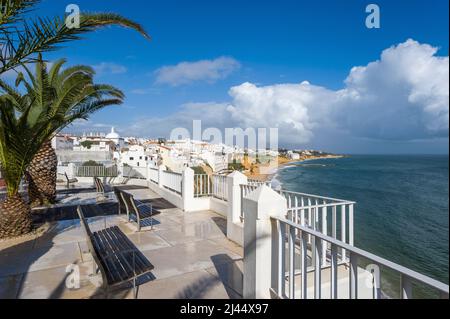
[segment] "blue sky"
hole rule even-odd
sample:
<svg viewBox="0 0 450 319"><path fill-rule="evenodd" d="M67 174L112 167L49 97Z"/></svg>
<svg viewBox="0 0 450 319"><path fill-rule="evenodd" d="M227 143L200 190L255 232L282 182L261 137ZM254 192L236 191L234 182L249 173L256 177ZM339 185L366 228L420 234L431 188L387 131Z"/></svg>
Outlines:
<svg viewBox="0 0 450 319"><path fill-rule="evenodd" d="M398 74L387 61L375 70L367 69L363 76L364 80L356 80L348 85L350 72L354 66L366 66L371 62L379 60L383 51L413 38L415 42L392 53L401 61L418 51L422 52L423 64L410 66L414 71L429 63L427 59L436 62L435 69L427 70L428 74L448 72L448 1L373 1L381 8L381 29L369 29L365 28L365 7L372 2L355 0L337 1L229 1L85 1L43 0L36 15L62 15L68 3L76 3L82 11L104 11L117 12L142 24L153 37L150 43L134 32L118 28L111 28L87 35L85 40L68 44L66 48L47 55L48 60L66 56L71 64L87 64L95 66L98 71L97 81L116 85L126 93L127 97L123 106L106 109L94 115L88 123L71 127L73 131L107 130L106 126L113 125L123 134L155 137L170 133L167 128L188 123L187 119L194 118L203 120L205 126L269 126L273 118L275 125L280 127L280 144L296 147L311 147L349 153L408 153L412 152L437 153L448 153L448 91L439 93L439 110L430 115L430 103L436 104L435 88L440 82L427 91L427 98L412 104L423 108L412 112L400 99L401 95L422 96L422 82L428 83L426 76L406 73L398 82L392 84L392 100L378 96L378 102L384 105L375 113L390 114L387 118L362 112L357 103L341 112L355 114L353 118L332 117L330 121L341 121L347 124L331 129L329 124L316 118L326 117L340 107L354 102L342 102L333 109L327 109L329 95L341 95L339 90L373 90L374 94L385 92L374 79L382 75ZM276 92L273 101L260 108L265 117L251 122L238 115L259 111L258 98L266 99L270 93ZM313 88L297 91L296 85L307 80ZM284 117L269 118L275 108L284 113ZM379 119L358 126L368 116ZM408 92L403 92L404 82L412 86ZM397 116L400 124L390 123L390 119ZM431 53L425 49L426 45L437 49ZM286 105L285 100L294 95L295 99ZM178 76L187 78L180 83L176 80ZM441 118L447 111L447 122ZM435 61L446 56L447 61ZM248 82L253 86L241 86ZM292 110L292 122L288 115Z"/></svg>

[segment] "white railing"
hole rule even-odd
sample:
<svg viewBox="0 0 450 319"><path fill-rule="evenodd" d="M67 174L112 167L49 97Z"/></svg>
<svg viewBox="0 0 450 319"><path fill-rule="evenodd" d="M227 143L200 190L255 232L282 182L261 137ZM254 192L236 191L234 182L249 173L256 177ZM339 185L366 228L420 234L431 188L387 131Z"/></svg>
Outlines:
<svg viewBox="0 0 450 319"><path fill-rule="evenodd" d="M149 170L148 172L150 181L151 181L157 184L159 183L159 170L155 168L149 168Z"/></svg>
<svg viewBox="0 0 450 319"><path fill-rule="evenodd" d="M354 206L356 202L333 198L302 193L278 190L279 194L286 198L287 202L288 212L289 219L297 224L306 225L325 234L329 234L334 238L338 238L344 242L353 245L354 243ZM253 180L249 180L248 184L244 184L240 185L241 195L241 203L240 218L242 223L244 220L243 198L255 190L260 186L268 183ZM331 248L325 245L321 254L323 260L325 261L327 252ZM342 253L345 259L345 250ZM312 241L309 236L309 243Z"/></svg>
<svg viewBox="0 0 450 319"><path fill-rule="evenodd" d="M211 186L211 181L209 175L205 174L195 174L194 177L194 197L198 198L199 197L208 197L212 195Z"/></svg>
<svg viewBox="0 0 450 319"><path fill-rule="evenodd" d="M228 202L228 191L227 176L223 175L219 175L213 174L215 175L210 176L206 174L195 174L194 177L194 197L198 198L199 197L214 197Z"/></svg>
<svg viewBox="0 0 450 319"><path fill-rule="evenodd" d="M102 166L79 166L75 168L75 173L76 177L115 177L118 175L117 166L112 166L108 167Z"/></svg>
<svg viewBox="0 0 450 319"><path fill-rule="evenodd" d="M269 181L262 181L254 179L250 179L250 177L247 181L247 185L254 186L258 186L265 185L271 187L271 182Z"/></svg>
<svg viewBox="0 0 450 319"><path fill-rule="evenodd" d="M124 166L123 169L122 176L127 178L142 179L147 179L147 169L146 167L132 166Z"/></svg>
<svg viewBox="0 0 450 319"><path fill-rule="evenodd" d="M182 174L166 171L162 171L161 180L163 188L164 187L179 194L182 194Z"/></svg>
<svg viewBox="0 0 450 319"><path fill-rule="evenodd" d="M358 260L369 261L372 270L376 267L393 271L400 277L401 298L409 299L413 297L414 289L424 288L436 292L440 298L449 298L449 286L445 284L407 268L355 247L335 238L322 233L288 219L272 217L277 228L277 258L276 262L277 268L277 280L276 287L272 287L272 291L279 297L292 299L299 298L303 299L312 298L318 299L327 298L338 298L348 297L352 299L357 299L361 290L369 290L369 297L376 298L382 298L381 273L376 271L372 273L358 266ZM322 263L321 252L323 246L330 246L330 252L327 256L329 267ZM361 275L369 275L369 288L365 285L359 285L358 281ZM347 276L348 280L344 281L342 271L339 272L340 277L338 282L338 267L345 272L348 268ZM339 256L339 251L346 251L348 258L347 262L341 252ZM327 278L327 284L322 284L322 277ZM308 285L308 279L313 281L313 285ZM325 271L330 271L329 275L323 276ZM300 264L298 269L296 264L298 260ZM296 260L295 255L301 256ZM360 296L367 299L367 291L366 296Z"/></svg>
<svg viewBox="0 0 450 319"><path fill-rule="evenodd" d="M279 193L287 199L288 213L288 219L295 223L303 226L307 226L312 229L320 232L325 235L331 235L332 238L339 239L346 244L354 245L354 206L356 203L352 201L301 193L280 190ZM322 262L325 264L327 254L330 250L329 245L323 245L321 253ZM341 253L345 262L346 255L345 249ZM311 243L311 238L309 235L308 242Z"/></svg>
<svg viewBox="0 0 450 319"><path fill-rule="evenodd" d="M240 187L240 205L241 203L240 216L241 222L245 221L244 220L244 207L243 209L244 198L259 187L262 184L241 184Z"/></svg>
<svg viewBox="0 0 450 319"><path fill-rule="evenodd" d="M219 199L226 201L228 201L228 191L227 176L223 175L213 175L212 178L212 196Z"/></svg>

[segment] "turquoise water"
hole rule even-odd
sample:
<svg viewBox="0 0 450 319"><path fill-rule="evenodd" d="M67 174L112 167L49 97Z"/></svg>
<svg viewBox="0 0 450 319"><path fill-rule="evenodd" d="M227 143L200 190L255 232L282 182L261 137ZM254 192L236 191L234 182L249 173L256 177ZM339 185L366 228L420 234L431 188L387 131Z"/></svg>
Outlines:
<svg viewBox="0 0 450 319"><path fill-rule="evenodd" d="M324 159L304 162L297 166L289 166L280 170L276 179L283 183L283 189L357 201L355 216L355 245L361 248L446 283L449 281L449 156L417 155L400 156L370 155L357 155L346 158L336 159Z"/></svg>

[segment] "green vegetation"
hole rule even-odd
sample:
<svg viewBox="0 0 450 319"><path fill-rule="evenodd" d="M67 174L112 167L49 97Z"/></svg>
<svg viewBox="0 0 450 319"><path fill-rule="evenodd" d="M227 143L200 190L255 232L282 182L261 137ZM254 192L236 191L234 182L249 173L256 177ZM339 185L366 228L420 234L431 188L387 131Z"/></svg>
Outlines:
<svg viewBox="0 0 450 319"><path fill-rule="evenodd" d="M198 175L205 174L206 174L205 170L201 167L199 166L195 166L197 167L191 167L192 170L194 170L194 174Z"/></svg>
<svg viewBox="0 0 450 319"><path fill-rule="evenodd" d="M49 70L39 54L34 74L23 64L27 77L22 73L17 74L16 89L0 79L0 89L5 92L0 98L0 160L3 164L3 172L7 187L7 199L0 205L0 237L7 237L29 231L31 227L31 218L29 212L29 206L24 203L18 192L20 183L24 174L35 156L41 148L53 135L78 119L87 119L90 114L110 105L121 104L125 95L119 90L109 85L93 84L94 70L86 66L80 66L70 67L60 71L66 60L56 61ZM21 231L17 234L17 223L11 213L20 218Z"/></svg>
<svg viewBox="0 0 450 319"><path fill-rule="evenodd" d="M51 18L43 17L31 18L29 14L36 7L40 0L0 0L0 30L1 34L0 41L0 74L13 69L23 64L36 63L36 54L51 51L58 49L60 45L66 42L81 39L82 35L88 32L94 31L99 28L111 25L115 25L133 29L137 31L148 39L150 38L141 25L114 13L84 13L80 15L80 24L78 28L67 28L64 17L55 17Z"/></svg>
<svg viewBox="0 0 450 319"><path fill-rule="evenodd" d="M81 142L80 145L85 148L90 149L91 149L91 148L94 143L91 141L86 140L86 141Z"/></svg>
<svg viewBox="0 0 450 319"><path fill-rule="evenodd" d="M241 171L245 169L244 165L240 162L237 162L235 158L233 161L233 163L229 163L228 165L228 169L230 170L234 170Z"/></svg>
<svg viewBox="0 0 450 319"><path fill-rule="evenodd" d="M91 160L85 162L81 165L84 166L105 166L101 163L99 163L95 161Z"/></svg>

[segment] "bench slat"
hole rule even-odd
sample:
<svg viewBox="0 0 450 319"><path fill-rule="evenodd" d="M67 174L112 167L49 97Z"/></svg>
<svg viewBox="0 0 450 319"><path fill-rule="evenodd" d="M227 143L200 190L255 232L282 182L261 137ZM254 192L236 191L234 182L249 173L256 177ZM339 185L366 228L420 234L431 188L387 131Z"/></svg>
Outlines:
<svg viewBox="0 0 450 319"><path fill-rule="evenodd" d="M98 232L102 239L104 245L108 252L108 255L103 257L105 261L110 262L108 263L113 263L116 271L115 275L121 279L118 281L123 281L134 276L133 270L131 266L127 262L125 258L115 246L111 242L111 240L106 232L103 230Z"/></svg>
<svg viewBox="0 0 450 319"><path fill-rule="evenodd" d="M108 271L107 276L110 284L116 282L125 280L126 278L125 272L118 257L111 248L108 244L107 240L103 237L101 232L97 232L93 234L96 238L97 243L98 255L101 260L103 264L107 265Z"/></svg>
<svg viewBox="0 0 450 319"><path fill-rule="evenodd" d="M112 282L116 282L122 278L119 274L115 264L114 264L112 260L108 261L100 257L108 254L108 252L103 245L102 241L97 233L94 233L91 238L91 241L93 245L95 252L91 252L91 253L95 253L98 257L100 263L101 262L104 267L106 272L105 276L107 277L108 283Z"/></svg>
<svg viewBox="0 0 450 319"><path fill-rule="evenodd" d="M134 245L128 237L121 232L114 231L114 229L110 229L109 232L110 237L114 239L118 244L122 251L133 251L135 260L135 270L136 274L140 274L152 269L153 269L153 266L138 249L136 249ZM130 261L132 264L132 255Z"/></svg>

